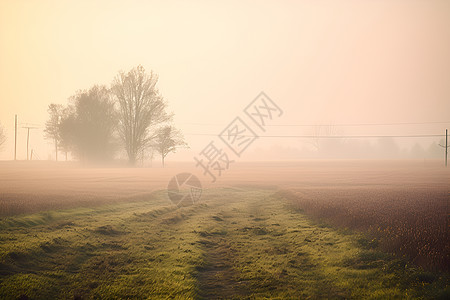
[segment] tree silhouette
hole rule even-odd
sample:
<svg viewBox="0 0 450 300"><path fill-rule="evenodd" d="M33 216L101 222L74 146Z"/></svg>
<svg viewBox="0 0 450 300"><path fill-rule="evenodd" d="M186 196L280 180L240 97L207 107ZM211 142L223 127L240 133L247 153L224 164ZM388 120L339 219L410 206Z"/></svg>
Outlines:
<svg viewBox="0 0 450 300"><path fill-rule="evenodd" d="M181 133L181 132L172 126L168 125L160 128L156 131L156 134L153 145L154 148L161 156L163 168L165 163L165 158L170 152L175 152L177 147L182 146L187 146Z"/></svg>
<svg viewBox="0 0 450 300"><path fill-rule="evenodd" d="M155 136L154 128L170 120L172 116L166 113L167 104L159 93L156 87L158 79L157 75L151 72L147 74L142 66L138 66L127 73L121 72L117 75L112 84L111 90L115 97L118 104L119 116L118 131L126 150L130 164L134 165L139 154L143 152L151 143Z"/></svg>
<svg viewBox="0 0 450 300"><path fill-rule="evenodd" d="M102 86L95 86L87 91L80 91L70 100L73 102L66 110L60 124L60 136L62 145L80 159L84 161L104 161L113 158L116 149L115 147L114 136L117 120L114 104L106 87Z"/></svg>
<svg viewBox="0 0 450 300"><path fill-rule="evenodd" d="M54 141L55 145L55 160L58 161L58 145L61 139L60 136L60 123L63 117L64 107L60 104L50 104L47 110L49 114L49 120L47 120L46 125L44 132L45 132L45 137Z"/></svg>

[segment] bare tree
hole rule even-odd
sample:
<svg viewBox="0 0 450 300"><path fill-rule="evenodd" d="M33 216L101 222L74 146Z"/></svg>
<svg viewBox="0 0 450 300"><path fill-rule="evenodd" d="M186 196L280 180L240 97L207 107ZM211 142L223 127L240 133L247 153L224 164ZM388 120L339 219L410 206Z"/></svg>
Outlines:
<svg viewBox="0 0 450 300"><path fill-rule="evenodd" d="M3 146L6 142L7 138L6 139L5 131L3 127L0 122L0 150L1 150Z"/></svg>
<svg viewBox="0 0 450 300"><path fill-rule="evenodd" d="M63 116L64 109L63 105L59 104L50 104L47 110L49 114L49 119L46 123L46 127L44 131L45 133L45 137L54 141L55 145L55 160L58 161L58 145L60 141L60 123Z"/></svg>
<svg viewBox="0 0 450 300"><path fill-rule="evenodd" d="M187 146L181 133L181 132L172 126L168 125L160 128L156 131L156 135L153 144L153 146L158 153L161 154L163 168L165 163L165 158L170 152L175 152L177 147L183 146Z"/></svg>
<svg viewBox="0 0 450 300"><path fill-rule="evenodd" d="M157 75L152 72L148 75L142 66L138 66L127 73L120 72L113 81L111 89L117 100L119 112L119 118L118 131L126 150L130 164L134 165L140 153L148 146L155 137L154 127L170 120L172 116L166 113L167 104L156 87L158 79Z"/></svg>

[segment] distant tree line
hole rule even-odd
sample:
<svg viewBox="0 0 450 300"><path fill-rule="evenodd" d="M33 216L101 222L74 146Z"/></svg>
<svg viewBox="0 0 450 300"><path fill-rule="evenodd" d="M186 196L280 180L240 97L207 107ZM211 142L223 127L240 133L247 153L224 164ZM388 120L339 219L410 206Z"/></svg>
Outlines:
<svg viewBox="0 0 450 300"><path fill-rule="evenodd" d="M387 138L369 139L347 139L343 138L321 139L317 142L315 138L308 141L302 141L303 145L299 147L284 145L276 145L268 149L256 149L252 155L252 159L260 160L264 158L271 158L276 157L284 159L380 159L437 159L439 160L444 159L444 149L437 144L445 144L445 140L441 139L439 143L435 141L427 143L421 143L417 142L408 146L401 146L396 139L388 137Z"/></svg>
<svg viewBox="0 0 450 300"><path fill-rule="evenodd" d="M87 90L80 90L70 97L68 105L50 104L48 108L49 118L46 123L45 136L54 142L56 157L58 161L58 152L69 153L76 158L85 162L111 161L120 150L124 150L130 164L135 165L137 161L144 153L150 149L157 151L161 156L163 164L166 156L181 146L187 146L180 131L170 124L174 114L167 113L167 103L157 89L158 76L152 72L148 74L141 65L126 72L120 72L114 79L110 87L95 85Z"/></svg>

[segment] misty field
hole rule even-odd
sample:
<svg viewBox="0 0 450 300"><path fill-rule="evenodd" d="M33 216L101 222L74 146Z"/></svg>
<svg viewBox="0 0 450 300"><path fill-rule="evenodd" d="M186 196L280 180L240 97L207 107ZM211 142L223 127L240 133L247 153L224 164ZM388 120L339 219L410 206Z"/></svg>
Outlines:
<svg viewBox="0 0 450 300"><path fill-rule="evenodd" d="M188 163L173 164L165 168L85 168L70 164L18 163L0 163L0 298L5 299L99 299L157 299L176 298L180 299L305 298L449 298L449 228L450 172L437 162L397 161L310 161L306 162L238 163L213 184L200 174L197 175L204 186L201 201L191 206L178 208L169 201L165 189L170 178L179 172L196 170Z"/></svg>

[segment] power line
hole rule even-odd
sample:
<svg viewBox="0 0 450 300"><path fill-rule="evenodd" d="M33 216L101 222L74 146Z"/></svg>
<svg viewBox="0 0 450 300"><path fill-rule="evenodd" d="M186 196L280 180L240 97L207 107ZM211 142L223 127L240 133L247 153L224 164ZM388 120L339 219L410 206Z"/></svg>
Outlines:
<svg viewBox="0 0 450 300"><path fill-rule="evenodd" d="M426 135L353 135L325 136L303 135L266 135L258 136L258 138L302 138L323 139L332 139L355 138L415 138L438 137L443 137L446 135L440 134L430 134ZM218 136L217 134L213 134L191 133L185 133L185 135L198 136ZM239 137L254 137L249 135L239 135Z"/></svg>
<svg viewBox="0 0 450 300"><path fill-rule="evenodd" d="M272 127L310 127L331 126L329 127L338 126L376 126L393 126L410 125L414 125L437 124L450 124L450 121L436 121L431 122L407 122L385 123L351 123L329 124L288 124L268 125L265 126ZM223 124L200 123L186 122L180 122L180 124L184 124L204 126L223 126Z"/></svg>
<svg viewBox="0 0 450 300"><path fill-rule="evenodd" d="M302 127L335 126L385 126L408 125L415 125L438 124L450 124L450 120L448 121L441 121L419 122L402 122L380 123L353 123L321 124L286 124L264 125L270 127ZM194 125L205 126L223 126L224 124L203 123L191 122L177 122L180 124ZM19 123L19 125L29 125L41 128L46 125L39 123Z"/></svg>
<svg viewBox="0 0 450 300"><path fill-rule="evenodd" d="M279 125L268 125L266 126L281 127L288 127L319 126L370 126L385 126L406 125L414 125L435 124L445 124L450 123L450 121L446 122L414 122L394 123L367 123L337 124L323 124L315 125L299 124L289 125L285 124Z"/></svg>

